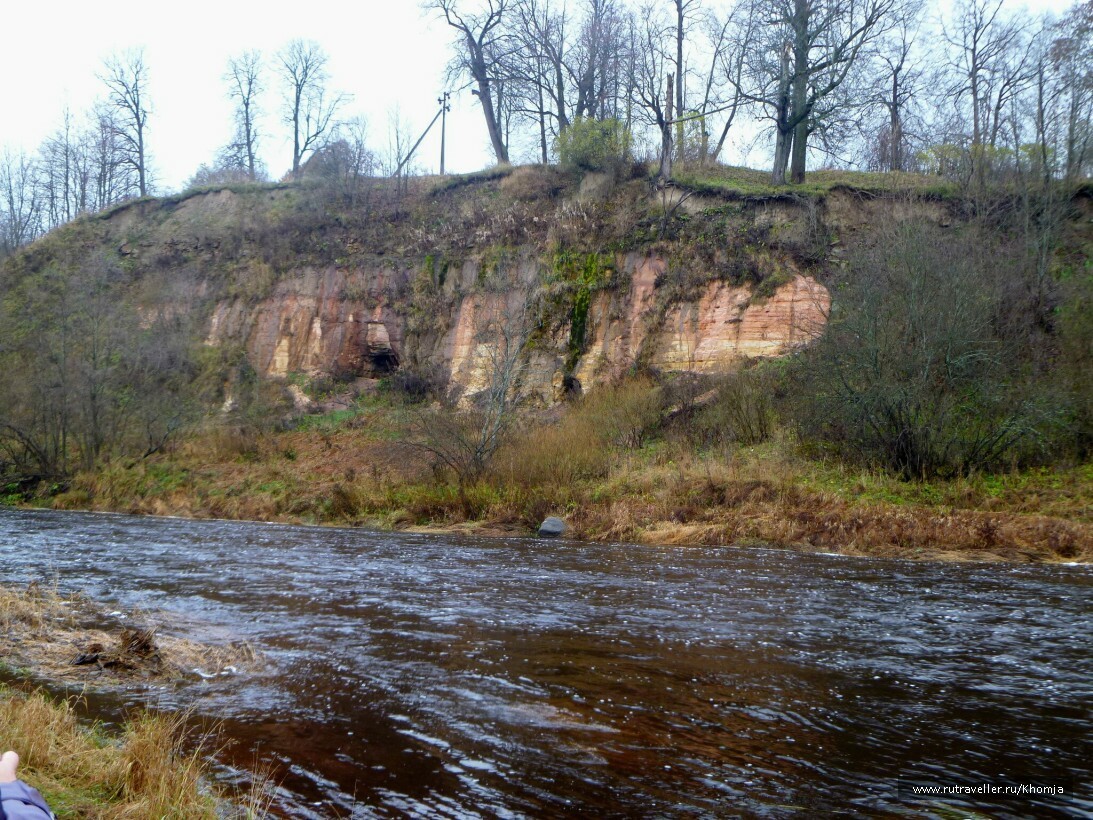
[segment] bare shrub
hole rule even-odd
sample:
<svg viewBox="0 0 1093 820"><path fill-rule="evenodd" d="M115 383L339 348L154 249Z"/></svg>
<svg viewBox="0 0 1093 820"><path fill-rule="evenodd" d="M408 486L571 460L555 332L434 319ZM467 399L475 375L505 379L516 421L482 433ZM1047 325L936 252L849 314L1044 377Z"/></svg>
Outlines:
<svg viewBox="0 0 1093 820"><path fill-rule="evenodd" d="M517 436L498 453L492 473L502 484L527 488L567 487L581 480L603 478L608 474L612 457L604 437L604 432L590 415L577 404L558 422L535 427Z"/></svg>
<svg viewBox="0 0 1093 820"><path fill-rule="evenodd" d="M848 279L836 293L829 325L820 341L800 357L795 382L797 422L806 437L826 444L843 456L882 464L909 478L965 474L973 470L997 468L1032 455L1059 408L1047 394L1041 372L1049 339L1042 328L1049 322L1050 300L1025 301L1021 307L1006 296L1022 289L1032 275L1020 253L972 227L958 234L924 224L908 222L881 232L875 245L862 249L851 262Z"/></svg>
<svg viewBox="0 0 1093 820"><path fill-rule="evenodd" d="M663 418L665 403L662 391L651 379L641 377L610 387L602 388L589 393L582 400L582 411L606 442L630 449L640 449L646 442L649 436L658 429Z"/></svg>
<svg viewBox="0 0 1093 820"><path fill-rule="evenodd" d="M734 443L752 445L764 442L772 436L776 425L772 396L774 388L773 377L762 367L754 367L725 374L716 383L711 397L698 412L690 432L693 441L701 447Z"/></svg>
<svg viewBox="0 0 1093 820"><path fill-rule="evenodd" d="M480 363L485 379L483 389L470 398L470 407L465 409L449 404L418 411L412 426L410 443L431 454L437 463L449 469L456 475L460 487L465 489L482 475L511 432L514 412L516 384L526 362L524 351L533 322L527 302L512 304L505 293L496 306L485 308L478 320L476 336L483 358Z"/></svg>

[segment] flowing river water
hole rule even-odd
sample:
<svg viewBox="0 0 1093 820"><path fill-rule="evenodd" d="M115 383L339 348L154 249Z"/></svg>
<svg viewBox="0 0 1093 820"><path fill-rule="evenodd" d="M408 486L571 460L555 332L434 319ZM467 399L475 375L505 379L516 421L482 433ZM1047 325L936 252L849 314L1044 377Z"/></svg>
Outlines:
<svg viewBox="0 0 1093 820"><path fill-rule="evenodd" d="M727 548L659 548L521 539L494 539L64 513L0 511L0 582L46 579L120 606L162 610L196 640L249 640L271 660L261 673L93 698L91 708L108 717L131 703L193 708L196 716L220 719L235 744L223 762L272 761L279 781L277 811L291 817L746 816L965 816L970 806L989 816L1080 816L1093 814L1091 718L1093 703L1093 570L1084 566L1017 566L917 563ZM1061 783L1066 793L957 801L912 796L909 783L947 784Z"/></svg>

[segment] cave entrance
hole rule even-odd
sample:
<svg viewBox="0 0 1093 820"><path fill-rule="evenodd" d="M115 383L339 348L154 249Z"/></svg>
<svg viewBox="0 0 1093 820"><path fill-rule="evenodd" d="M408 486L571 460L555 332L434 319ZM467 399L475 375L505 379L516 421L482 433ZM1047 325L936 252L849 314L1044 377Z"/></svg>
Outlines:
<svg viewBox="0 0 1093 820"><path fill-rule="evenodd" d="M374 373L378 375L386 375L395 372L399 366L399 360L397 355L394 350L387 349L370 354L371 367Z"/></svg>

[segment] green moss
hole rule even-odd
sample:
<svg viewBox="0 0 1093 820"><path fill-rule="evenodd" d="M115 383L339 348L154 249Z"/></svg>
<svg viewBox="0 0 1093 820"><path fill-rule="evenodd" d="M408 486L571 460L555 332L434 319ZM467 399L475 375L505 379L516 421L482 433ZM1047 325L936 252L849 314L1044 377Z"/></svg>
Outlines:
<svg viewBox="0 0 1093 820"><path fill-rule="evenodd" d="M752 303L761 303L773 297L780 287L793 281L794 276L792 272L786 269L781 269L763 278L754 289L752 299Z"/></svg>
<svg viewBox="0 0 1093 820"><path fill-rule="evenodd" d="M570 294L569 307L569 323L570 329L565 366L566 372L572 372L585 349L585 340L592 293L609 285L615 271L615 260L611 255L596 253L580 253L562 249L553 256L551 267L551 278Z"/></svg>

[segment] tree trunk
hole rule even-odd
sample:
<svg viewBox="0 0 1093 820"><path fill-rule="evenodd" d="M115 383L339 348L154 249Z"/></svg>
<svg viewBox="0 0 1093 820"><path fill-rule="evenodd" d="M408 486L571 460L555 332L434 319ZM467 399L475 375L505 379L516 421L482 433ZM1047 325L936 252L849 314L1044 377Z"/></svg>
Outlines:
<svg viewBox="0 0 1093 820"><path fill-rule="evenodd" d="M786 171L789 161L793 135L792 131L786 132L778 128L776 132L776 140L774 160L772 175L772 185L786 185Z"/></svg>
<svg viewBox="0 0 1093 820"><path fill-rule="evenodd" d="M484 60L479 56L472 62L473 74L478 86L475 92L479 99L492 145L498 164L503 165L509 165L508 152L494 106L489 78Z"/></svg>
<svg viewBox="0 0 1093 820"><path fill-rule="evenodd" d="M809 0L795 0L795 8L793 24L795 37L793 49L794 53L794 72L792 80L792 109L791 114L794 125L793 142L791 152L791 181L796 184L804 183L807 145L807 139L809 132L808 69L809 43L808 33L809 23Z"/></svg>
<svg viewBox="0 0 1093 820"><path fill-rule="evenodd" d="M789 125L789 94L790 72L789 68L790 52L790 44L786 43L783 49L781 57L781 66L775 123L776 137L775 152L772 173L772 185L784 185L786 181L786 168L788 163L792 138L792 130Z"/></svg>
<svg viewBox="0 0 1093 820"><path fill-rule="evenodd" d="M540 85L538 91L540 143L542 163L545 167L549 162L547 138L546 115L542 86Z"/></svg>
<svg viewBox="0 0 1093 820"><path fill-rule="evenodd" d="M143 126L143 122L137 125L138 173L139 191L142 198L147 196L146 167Z"/></svg>
<svg viewBox="0 0 1093 820"><path fill-rule="evenodd" d="M255 150L252 118L249 97L244 108L246 148L249 180L256 181L256 169Z"/></svg>
<svg viewBox="0 0 1093 820"><path fill-rule="evenodd" d="M293 133L294 141L292 175L294 179L298 177L300 168L301 153L300 146L300 120L301 96L302 96L300 88L298 84L295 93L293 112Z"/></svg>
<svg viewBox="0 0 1093 820"><path fill-rule="evenodd" d="M663 182L671 181L672 173L672 155L673 151L672 140L673 97L672 93L673 87L673 75L669 74L667 78L666 89L666 101L665 116L661 124L662 140L662 149L660 171L660 177Z"/></svg>
<svg viewBox="0 0 1093 820"><path fill-rule="evenodd" d="M894 71L892 79L892 106L890 112L890 130L891 152L890 171L903 171L902 132L902 127L899 100L899 73Z"/></svg>
<svg viewBox="0 0 1093 820"><path fill-rule="evenodd" d="M677 119L676 126L676 148L679 160L683 161L685 148L683 115L684 109L683 88L684 80L683 61L684 15L683 0L675 0L677 15L676 58L677 73L675 77L675 110ZM671 89L667 96L671 97ZM671 113L667 119L671 120Z"/></svg>

